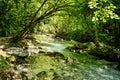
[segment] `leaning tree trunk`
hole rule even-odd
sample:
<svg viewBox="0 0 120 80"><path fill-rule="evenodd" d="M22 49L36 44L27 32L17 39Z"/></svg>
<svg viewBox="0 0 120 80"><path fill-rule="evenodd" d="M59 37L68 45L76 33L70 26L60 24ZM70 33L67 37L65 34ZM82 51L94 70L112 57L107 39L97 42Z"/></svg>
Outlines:
<svg viewBox="0 0 120 80"><path fill-rule="evenodd" d="M17 42L20 41L26 37L30 29L35 26L35 23L32 23L32 22L24 28L21 32L20 34L16 35L13 39L13 41Z"/></svg>
<svg viewBox="0 0 120 80"><path fill-rule="evenodd" d="M21 34L16 35L13 39L12 37L12 41L16 42L20 41L26 37L30 29L35 26L38 22L40 22L41 19L45 18L42 16L39 17L39 21L37 21L36 22L37 19L36 18L37 15L47 1L48 0L44 0L43 2L38 9L32 18L29 24L26 26L25 27L20 33ZM35 19L36 19L36 20L35 20Z"/></svg>

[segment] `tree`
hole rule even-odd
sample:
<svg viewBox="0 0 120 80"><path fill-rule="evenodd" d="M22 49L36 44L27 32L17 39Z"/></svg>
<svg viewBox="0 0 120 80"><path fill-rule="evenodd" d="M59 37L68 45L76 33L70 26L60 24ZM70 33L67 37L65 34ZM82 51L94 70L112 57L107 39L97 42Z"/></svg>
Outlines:
<svg viewBox="0 0 120 80"><path fill-rule="evenodd" d="M78 8L80 7L76 6L77 4L75 3L79 1L76 0L41 0L43 1L38 4L41 6L39 6L37 11L36 11L34 15L31 19L28 25L26 25L24 29L20 32L21 33L17 35L13 38L14 40L15 41L19 41L25 38L31 28L34 28L36 25L37 24L46 19L56 15L71 15L70 11L69 11L71 8L76 9L74 8Z"/></svg>
<svg viewBox="0 0 120 80"><path fill-rule="evenodd" d="M24 27L20 25L24 25L25 22L27 18L31 18L30 17L28 17L32 15L34 11L33 8L34 10L34 5L32 4L32 0L0 0L0 36L8 36L12 34L12 35L15 34L20 31L20 30Z"/></svg>
<svg viewBox="0 0 120 80"><path fill-rule="evenodd" d="M95 12L92 13L94 13L92 19L92 20L94 24L93 28L94 32L94 37L96 46L99 46L98 33L98 28L100 23L105 23L110 20L113 19L120 19L118 15L115 13L114 12L116 8L117 7L113 5L115 4L111 4L113 3L108 0L91 0L91 1L87 3L90 5L88 5L90 9L91 9Z"/></svg>

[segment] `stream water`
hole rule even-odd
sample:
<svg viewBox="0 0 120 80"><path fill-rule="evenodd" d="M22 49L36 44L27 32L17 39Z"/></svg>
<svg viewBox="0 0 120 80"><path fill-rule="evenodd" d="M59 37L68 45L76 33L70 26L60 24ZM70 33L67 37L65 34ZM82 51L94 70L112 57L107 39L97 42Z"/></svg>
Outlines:
<svg viewBox="0 0 120 80"><path fill-rule="evenodd" d="M40 46L47 52L59 52L56 54L61 54L66 58L56 57L51 57L41 54L37 54L39 55L34 56L34 61L30 61L31 57L30 57L27 59L31 65L27 74L28 78L34 80L120 80L120 72L115 69L117 65L116 64L116 63L111 62L104 60L100 60L97 58L93 56L86 54L84 54L74 53L64 48L71 46L73 45L71 44L67 41L56 39L54 39L45 35L39 35L36 37L39 41L40 39L41 44L39 44L36 46ZM33 56L32 57L33 59Z"/></svg>

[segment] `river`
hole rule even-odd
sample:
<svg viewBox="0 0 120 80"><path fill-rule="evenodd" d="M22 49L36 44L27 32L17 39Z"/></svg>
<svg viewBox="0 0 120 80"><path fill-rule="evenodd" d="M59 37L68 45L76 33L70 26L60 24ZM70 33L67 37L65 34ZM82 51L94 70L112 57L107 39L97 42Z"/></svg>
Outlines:
<svg viewBox="0 0 120 80"><path fill-rule="evenodd" d="M29 63L30 64L29 69L29 70L26 75L27 75L29 79L36 80L120 80L120 73L119 71L115 69L117 65L115 62L111 62L101 59L99 59L95 57L88 54L84 54L76 53L70 51L65 48L73 45L68 41L67 41L60 39L55 39L45 35L37 35L36 38L38 42L39 40L41 44L38 44L37 46L42 48L46 53L45 54L51 53L51 54L55 52L57 54L63 55L64 56L59 56L59 55L52 57L47 55L41 54L35 54L34 56L30 56L30 57L26 59Z"/></svg>

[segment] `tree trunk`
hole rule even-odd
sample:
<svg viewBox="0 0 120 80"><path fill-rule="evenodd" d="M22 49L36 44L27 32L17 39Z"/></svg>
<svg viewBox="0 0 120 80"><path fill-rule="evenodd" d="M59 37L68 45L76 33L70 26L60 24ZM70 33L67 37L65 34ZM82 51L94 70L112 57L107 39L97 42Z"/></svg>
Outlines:
<svg viewBox="0 0 120 80"><path fill-rule="evenodd" d="M37 15L47 1L48 0L44 0L42 4L40 6L36 12L33 16L29 24L26 26L25 27L21 32L21 33L16 36L13 38L12 37L12 41L16 42L20 41L25 38L31 28L35 26L38 22L35 21L35 19ZM45 17L41 16L39 17L39 21L43 18Z"/></svg>
<svg viewBox="0 0 120 80"><path fill-rule="evenodd" d="M15 42L16 42L20 41L26 37L31 28L35 26L37 24L34 22L30 22L30 24L25 27L21 32L21 33L14 37L13 40Z"/></svg>

